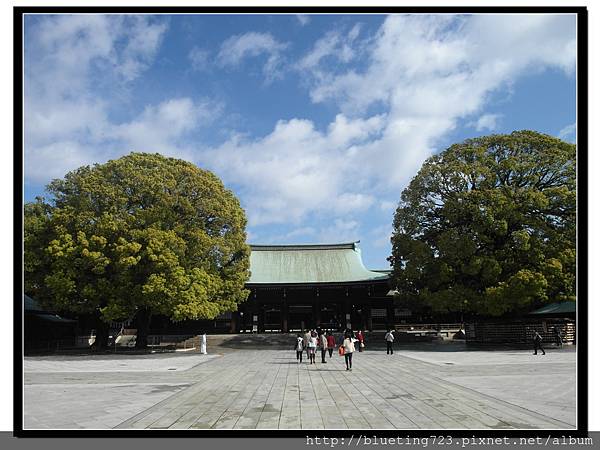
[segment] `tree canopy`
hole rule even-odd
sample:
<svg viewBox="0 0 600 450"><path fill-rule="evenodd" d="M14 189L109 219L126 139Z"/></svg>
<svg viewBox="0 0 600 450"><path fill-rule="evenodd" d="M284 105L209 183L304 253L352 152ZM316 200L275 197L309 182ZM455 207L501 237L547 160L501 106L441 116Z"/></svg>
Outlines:
<svg viewBox="0 0 600 450"><path fill-rule="evenodd" d="M82 313L98 312L104 321L120 320L138 315L163 314L175 320L204 318L211 319L224 312L236 310L238 303L245 300L249 292L243 288L249 276L249 247L246 243L246 216L237 199L215 175L188 162L155 154L133 153L104 164L81 167L50 183L46 189L51 195L50 203L40 199L25 205L25 290L55 310Z"/></svg>
<svg viewBox="0 0 600 450"><path fill-rule="evenodd" d="M526 310L532 306L548 301L575 300L576 266L576 152L575 145L532 131L516 131L509 135L494 135L465 140L428 159L403 193L393 221L392 254L389 259L393 267L392 278L401 297L430 306L434 311L455 312L461 311L490 315Z"/></svg>

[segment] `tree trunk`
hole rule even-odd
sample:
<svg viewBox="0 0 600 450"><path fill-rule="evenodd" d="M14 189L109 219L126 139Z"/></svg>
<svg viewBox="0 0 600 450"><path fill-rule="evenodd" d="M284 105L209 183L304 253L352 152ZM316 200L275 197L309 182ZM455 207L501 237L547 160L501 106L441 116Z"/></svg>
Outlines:
<svg viewBox="0 0 600 450"><path fill-rule="evenodd" d="M148 310L144 308L139 311L136 315L135 319L137 331L136 344L135 349L143 349L147 348L151 314Z"/></svg>
<svg viewBox="0 0 600 450"><path fill-rule="evenodd" d="M109 324L103 321L100 317L96 317L95 326L96 331L96 335L94 343L92 344L92 348L96 350L105 350L108 348L109 328Z"/></svg>

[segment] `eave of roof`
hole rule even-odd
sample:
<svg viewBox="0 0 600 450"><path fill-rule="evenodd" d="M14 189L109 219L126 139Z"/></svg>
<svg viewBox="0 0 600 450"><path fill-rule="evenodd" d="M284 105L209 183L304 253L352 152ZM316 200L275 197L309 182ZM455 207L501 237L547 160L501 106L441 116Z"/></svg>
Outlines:
<svg viewBox="0 0 600 450"><path fill-rule="evenodd" d="M542 315L549 314L576 314L576 302L572 301L567 301L565 302L559 302L550 304L545 306L528 314Z"/></svg>

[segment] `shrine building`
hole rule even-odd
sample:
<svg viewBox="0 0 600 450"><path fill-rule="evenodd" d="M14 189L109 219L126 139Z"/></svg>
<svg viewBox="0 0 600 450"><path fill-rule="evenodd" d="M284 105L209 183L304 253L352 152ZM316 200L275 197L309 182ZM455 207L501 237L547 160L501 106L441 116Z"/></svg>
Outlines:
<svg viewBox="0 0 600 450"><path fill-rule="evenodd" d="M251 292L246 302L239 305L239 310L230 315L230 332L296 332L307 328L320 327L330 329L340 329L347 328L373 330L384 329L394 321L394 304L389 285L389 271L376 271L365 268L357 242L338 244L302 245L251 245L250 266L251 276L245 287Z"/></svg>

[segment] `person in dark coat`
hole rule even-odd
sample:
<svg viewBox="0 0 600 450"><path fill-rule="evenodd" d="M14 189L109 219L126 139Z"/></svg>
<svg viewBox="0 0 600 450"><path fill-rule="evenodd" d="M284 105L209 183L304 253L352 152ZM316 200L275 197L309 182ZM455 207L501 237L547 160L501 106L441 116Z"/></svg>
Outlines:
<svg viewBox="0 0 600 450"><path fill-rule="evenodd" d="M541 350L543 355L545 355L545 351L542 346L542 340L543 340L540 334L536 331L534 331L534 339L533 337L534 345L534 355L538 355L537 354L538 349Z"/></svg>
<svg viewBox="0 0 600 450"><path fill-rule="evenodd" d="M561 334L559 328L555 326L553 329L555 336L556 343L557 347L562 347L563 342Z"/></svg>

